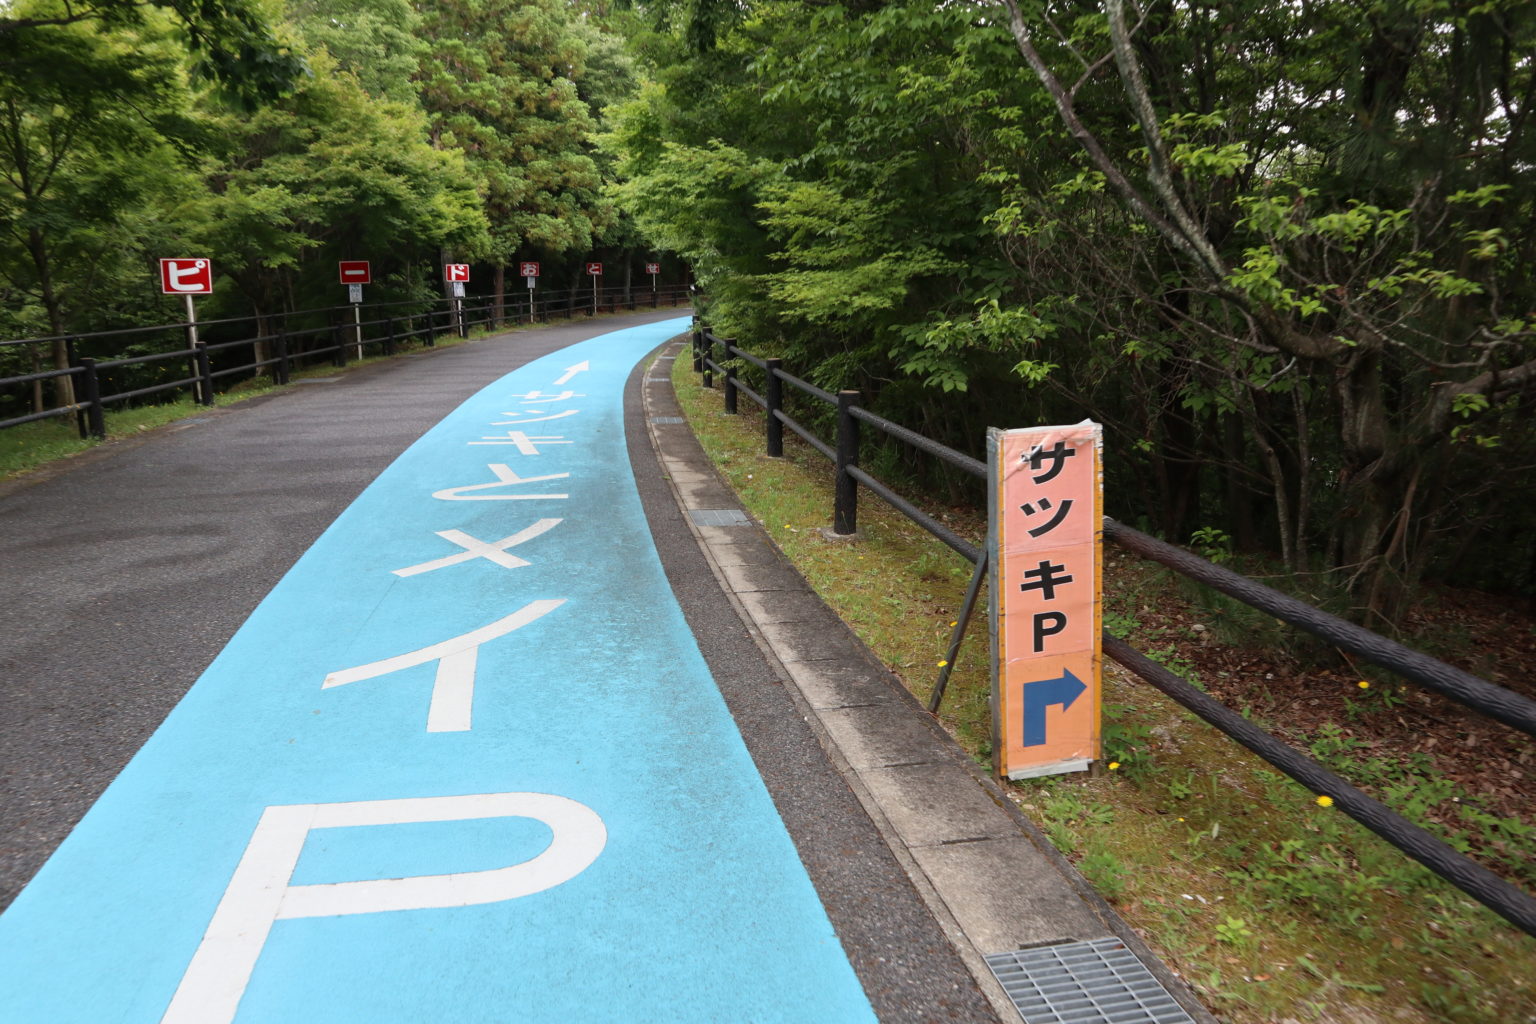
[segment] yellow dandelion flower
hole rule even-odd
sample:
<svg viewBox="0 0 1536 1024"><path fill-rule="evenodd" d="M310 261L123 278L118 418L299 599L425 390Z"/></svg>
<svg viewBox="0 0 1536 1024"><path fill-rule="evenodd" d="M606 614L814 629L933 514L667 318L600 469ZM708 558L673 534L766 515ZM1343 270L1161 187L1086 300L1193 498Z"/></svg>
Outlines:
<svg viewBox="0 0 1536 1024"><path fill-rule="evenodd" d="M958 621L952 621L948 624L950 628L953 628L958 625Z"/></svg>
<svg viewBox="0 0 1536 1024"><path fill-rule="evenodd" d="M1369 689L1371 684L1366 680L1362 680L1357 683L1357 686L1361 689Z"/></svg>
<svg viewBox="0 0 1536 1024"><path fill-rule="evenodd" d="M1321 795L1316 798L1316 803L1320 806L1326 808L1332 806L1334 802L1332 797L1325 795Z"/></svg>
<svg viewBox="0 0 1536 1024"><path fill-rule="evenodd" d="M1110 771L1114 771L1120 769L1120 763L1113 761L1109 762L1107 766Z"/></svg>
<svg viewBox="0 0 1536 1024"><path fill-rule="evenodd" d="M947 660L941 660L937 662L937 667L945 667L949 664Z"/></svg>

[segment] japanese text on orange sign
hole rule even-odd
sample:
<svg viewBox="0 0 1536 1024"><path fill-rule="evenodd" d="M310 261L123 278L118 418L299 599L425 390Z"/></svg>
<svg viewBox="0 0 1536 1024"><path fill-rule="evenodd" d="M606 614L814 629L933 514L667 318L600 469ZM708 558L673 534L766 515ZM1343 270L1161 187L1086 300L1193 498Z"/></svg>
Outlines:
<svg viewBox="0 0 1536 1024"><path fill-rule="evenodd" d="M999 774L1014 778L1086 769L1099 755L1102 503L1101 426L1087 422L1078 425L993 432L997 487L994 497L994 564L997 568L997 694Z"/></svg>

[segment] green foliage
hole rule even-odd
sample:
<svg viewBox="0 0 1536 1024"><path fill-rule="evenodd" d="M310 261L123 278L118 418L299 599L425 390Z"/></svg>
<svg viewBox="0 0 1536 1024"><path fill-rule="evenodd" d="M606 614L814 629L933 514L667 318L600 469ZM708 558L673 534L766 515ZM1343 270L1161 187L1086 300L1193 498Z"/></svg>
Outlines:
<svg viewBox="0 0 1536 1024"><path fill-rule="evenodd" d="M1205 526L1225 532L1234 551L1273 550L1292 572L1331 559L1363 617L1391 621L1418 573L1435 564L1466 509L1454 495L1536 446L1522 409L1536 380L1536 242L1512 229L1536 207L1536 137L1529 124L1536 22L1518 2L1344 5L1147 8L1129 32L1136 75L1117 71L1107 10L1053 2L1020 8L1018 26L1037 63L1027 64L1007 14L903 1L874 5L668 5L677 21L642 40L655 80L617 114L608 141L627 180L615 194L651 237L689 259L711 299L715 325L795 360L813 380L869 391L892 418L925 425L954 446L972 448L986 426L1098 419L1106 425L1109 472L1124 514L1176 539ZM1516 517L1532 504L1520 486L1480 496ZM1536 588L1521 558L1504 564L1508 584Z"/></svg>
<svg viewBox="0 0 1536 1024"><path fill-rule="evenodd" d="M641 245L618 229L593 141L600 106L622 100L637 87L634 66L617 39L567 6L540 0L451 0L415 5L399 0L294 0L270 10L239 0L131 5L112 0L65 6L53 0L21 0L0 16L0 333L17 338L176 320L182 310L154 287L154 258L192 253L212 257L216 292L200 306L202 319L255 313L259 323L281 312L336 303L335 260L368 257L375 277L369 299L421 298L441 287L436 264L446 255L503 264L516 256L585 256L606 236ZM0 352L0 374L26 373L66 360L63 343ZM68 402L68 386L35 395L6 394L6 405ZM87 355L124 355L110 341L88 343Z"/></svg>
<svg viewBox="0 0 1536 1024"><path fill-rule="evenodd" d="M459 149L477 178L490 231L484 257L501 266L528 252L586 251L613 216L601 196L601 175L586 142L597 125L577 83L586 77L590 38L576 33L567 9L546 0L436 0L424 6L423 29L430 41L418 78L421 99L430 119L430 138ZM457 249L462 255L483 255L468 249Z"/></svg>
<svg viewBox="0 0 1536 1024"><path fill-rule="evenodd" d="M54 29L80 27L98 33L101 29L129 36L147 26L174 18L195 57L194 69L222 85L234 98L247 105L275 98L289 89L307 70L302 59L278 39L260 4L249 0L159 0L148 4L125 0L89 0L82 4L45 1L8 5L0 18L0 49L26 51L46 43Z"/></svg>

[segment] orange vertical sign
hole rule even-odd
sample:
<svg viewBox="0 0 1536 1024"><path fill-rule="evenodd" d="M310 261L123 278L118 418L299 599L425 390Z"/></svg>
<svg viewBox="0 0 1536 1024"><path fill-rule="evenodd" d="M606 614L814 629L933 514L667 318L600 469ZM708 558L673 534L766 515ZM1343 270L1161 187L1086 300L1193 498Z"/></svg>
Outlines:
<svg viewBox="0 0 1536 1024"><path fill-rule="evenodd" d="M1022 778L1084 770L1100 753L1102 482L1102 426L1088 421L1074 426L989 431L994 668L993 677L994 767L1001 777Z"/></svg>

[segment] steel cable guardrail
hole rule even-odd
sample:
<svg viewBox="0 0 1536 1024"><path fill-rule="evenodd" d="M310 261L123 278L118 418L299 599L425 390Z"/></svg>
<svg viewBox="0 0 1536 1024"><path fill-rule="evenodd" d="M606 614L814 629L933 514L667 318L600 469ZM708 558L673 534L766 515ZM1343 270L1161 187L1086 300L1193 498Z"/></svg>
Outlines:
<svg viewBox="0 0 1536 1024"><path fill-rule="evenodd" d="M696 318L692 336L694 369L709 388L716 373L724 378L723 401L726 412L737 413L737 395L744 394L764 410L768 455L782 457L782 428L786 426L834 464L833 533L850 537L857 532L857 487L862 486L975 565L963 608L951 635L949 652L928 705L936 713L969 618L989 569L986 551L959 536L858 466L859 427L862 423L979 479L987 478L986 464L861 407L859 391L828 392L785 372L778 359L757 357L740 349L734 340L717 337ZM1315 794L1329 797L1345 814L1527 933L1536 936L1536 899L1279 739L1257 727L1186 680L1105 631L1102 648L1111 658ZM1536 735L1536 701L1477 677L1106 517L1103 536L1126 550L1219 591L1520 731ZM784 383L837 409L837 443L829 446L783 410L782 387ZM741 384L735 359L764 370L765 384L761 394Z"/></svg>
<svg viewBox="0 0 1536 1024"><path fill-rule="evenodd" d="M472 327L496 328L580 314L682 305L692 299L691 286L677 285L653 289L572 287L539 295L476 296L464 299L398 300L365 304L321 307L262 316L249 316L0 341L0 352L31 346L63 346L69 366L0 378L0 398L16 389L66 381L72 400L0 419L0 430L56 418L75 417L81 438L106 436L105 407L189 390L197 404L212 405L220 383L269 373L276 385L289 384L295 367L327 358L338 368L372 353L393 356L402 343L415 341L432 348L438 338L453 333L465 338ZM164 351L100 359L76 354L82 342L131 342L172 333L182 335L182 345ZM143 368L184 360L186 373L143 384ZM232 340L195 340L198 331L246 334ZM139 375L140 386L116 387L113 382ZM39 401L35 396L5 401L22 406Z"/></svg>

